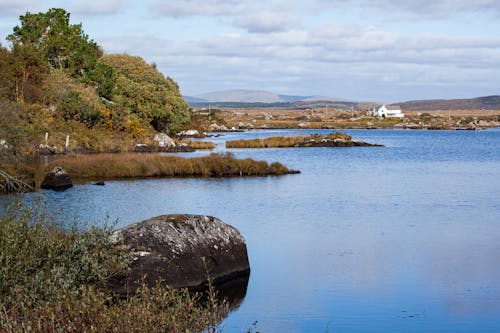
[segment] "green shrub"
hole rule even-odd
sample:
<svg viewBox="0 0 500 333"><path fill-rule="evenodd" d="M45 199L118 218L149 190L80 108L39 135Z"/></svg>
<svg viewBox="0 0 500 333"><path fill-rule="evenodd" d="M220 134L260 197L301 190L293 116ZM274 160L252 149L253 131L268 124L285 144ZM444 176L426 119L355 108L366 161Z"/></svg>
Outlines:
<svg viewBox="0 0 500 333"><path fill-rule="evenodd" d="M163 287L159 283L151 288L144 286L135 293L125 298L119 298L106 288L106 282L116 274L121 274L128 268L132 258L131 253L119 249L110 239L111 227L91 227L81 231L81 226L73 224L68 226L56 223L39 209L27 209L19 203L5 209L0 218L0 332L191 332L195 331L218 332L217 324L224 313L224 308L217 303L211 292L207 300L203 300L199 294Z"/></svg>

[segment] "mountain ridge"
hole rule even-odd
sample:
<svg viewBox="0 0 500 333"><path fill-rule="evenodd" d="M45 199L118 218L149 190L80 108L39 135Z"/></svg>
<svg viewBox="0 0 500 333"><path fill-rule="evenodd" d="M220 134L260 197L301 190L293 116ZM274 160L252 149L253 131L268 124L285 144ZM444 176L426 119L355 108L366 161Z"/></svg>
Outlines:
<svg viewBox="0 0 500 333"><path fill-rule="evenodd" d="M230 90L217 91L191 96L183 96L191 106L198 106L212 103L223 106L240 107L257 107L275 106L286 107L299 107L311 104L317 106L322 103L331 107L350 108L364 108L384 104L377 102L355 101L342 98L334 98L326 96L308 95L295 95L277 94L269 91L259 90L234 89ZM500 110L500 95L491 95L472 98L450 99L430 99L403 101L395 103L385 103L388 105L399 105L403 110L412 111L458 110Z"/></svg>

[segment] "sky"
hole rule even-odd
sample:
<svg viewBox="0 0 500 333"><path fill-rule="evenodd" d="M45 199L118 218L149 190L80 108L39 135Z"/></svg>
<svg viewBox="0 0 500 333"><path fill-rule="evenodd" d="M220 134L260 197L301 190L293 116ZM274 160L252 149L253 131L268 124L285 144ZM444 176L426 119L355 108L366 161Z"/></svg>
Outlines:
<svg viewBox="0 0 500 333"><path fill-rule="evenodd" d="M193 96L208 92L232 89L264 90L289 95L317 95L365 101L394 102L418 99L465 98L500 94L500 0L266 0L167 0L108 0L51 0L32 1L24 0L0 0L0 42L4 47L9 45L5 38L19 22L18 16L28 12L43 12L53 7L61 7L71 13L71 23L82 23L83 30L108 53L125 53L142 57L149 63L154 63L163 74L172 78L178 83L183 94Z"/></svg>

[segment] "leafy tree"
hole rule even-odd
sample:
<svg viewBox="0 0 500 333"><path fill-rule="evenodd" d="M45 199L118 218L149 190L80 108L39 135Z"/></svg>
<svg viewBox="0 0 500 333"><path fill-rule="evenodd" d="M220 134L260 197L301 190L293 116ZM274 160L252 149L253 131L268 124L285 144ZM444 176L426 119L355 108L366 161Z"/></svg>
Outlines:
<svg viewBox="0 0 500 333"><path fill-rule="evenodd" d="M22 45L10 51L0 46L0 98L21 102L37 102L41 100L43 92L41 87L45 78L46 70L45 62L37 51L33 47Z"/></svg>
<svg viewBox="0 0 500 333"><path fill-rule="evenodd" d="M14 27L13 32L6 38L12 42L14 50L21 46L30 46L36 50L40 51L51 69L60 68L67 69L72 75L84 75L96 65L97 58L102 54L97 44L92 40L83 32L81 24L69 24L70 14L63 9L59 8L54 8L45 13L32 14L30 13L20 16L21 26Z"/></svg>
<svg viewBox="0 0 500 333"><path fill-rule="evenodd" d="M131 115L134 115L147 124L151 125L156 131L164 131L170 133L176 133L189 119L188 105L180 94L178 85L170 78L164 76L152 65L147 64L142 58L123 54L116 54L112 55L105 55L99 60L103 63L112 67L116 74L116 93L113 98L113 101L129 109Z"/></svg>
<svg viewBox="0 0 500 333"><path fill-rule="evenodd" d="M95 85L100 96L105 98L111 100L114 90L116 83L116 76L112 67L98 61L95 66L89 75L90 79Z"/></svg>

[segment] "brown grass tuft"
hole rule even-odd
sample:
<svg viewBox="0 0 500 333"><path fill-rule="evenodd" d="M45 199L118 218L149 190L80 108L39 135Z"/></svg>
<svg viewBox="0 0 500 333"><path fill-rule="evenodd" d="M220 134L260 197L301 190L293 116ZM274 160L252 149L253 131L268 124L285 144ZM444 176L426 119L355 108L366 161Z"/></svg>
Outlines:
<svg viewBox="0 0 500 333"><path fill-rule="evenodd" d="M57 165L63 167L74 179L83 180L117 179L136 178L161 177L223 177L280 175L298 172L289 169L277 162L270 165L267 161L257 161L250 158L238 159L228 152L227 154L211 154L205 157L187 158L172 156L165 156L153 154L109 154L81 155L62 158L55 161L48 166L48 171Z"/></svg>

